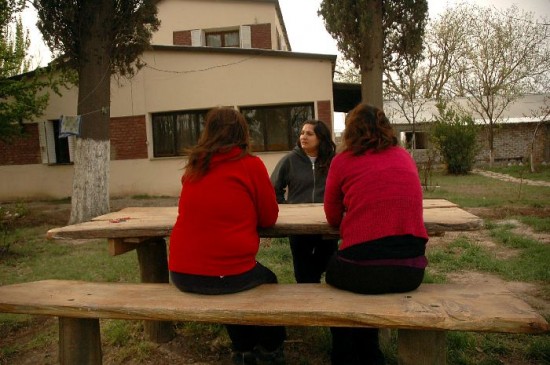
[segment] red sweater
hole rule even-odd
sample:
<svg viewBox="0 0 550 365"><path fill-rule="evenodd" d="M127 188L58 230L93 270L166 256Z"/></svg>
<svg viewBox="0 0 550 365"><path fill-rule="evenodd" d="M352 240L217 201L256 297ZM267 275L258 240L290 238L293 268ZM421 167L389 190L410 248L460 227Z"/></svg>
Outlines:
<svg viewBox="0 0 550 365"><path fill-rule="evenodd" d="M170 237L169 260L169 270L181 273L211 276L220 276L240 274L253 268L256 262L255 257L259 247L259 238L256 227L268 227L274 225L278 216L278 204L265 166L259 158L251 155L235 160L240 151L237 147L228 153L215 155L212 160L209 172L203 177L195 181L182 181L182 188L179 202L178 217Z"/></svg>
<svg viewBox="0 0 550 365"><path fill-rule="evenodd" d="M411 235L422 238L428 238L423 219L422 191L417 169L414 161L406 150L400 147L390 147L389 149L376 153L369 151L362 155L354 156L349 152L339 153L333 160L330 167L325 188L324 207L327 220L330 225L340 228L342 240L340 250L356 244L394 235Z"/></svg>

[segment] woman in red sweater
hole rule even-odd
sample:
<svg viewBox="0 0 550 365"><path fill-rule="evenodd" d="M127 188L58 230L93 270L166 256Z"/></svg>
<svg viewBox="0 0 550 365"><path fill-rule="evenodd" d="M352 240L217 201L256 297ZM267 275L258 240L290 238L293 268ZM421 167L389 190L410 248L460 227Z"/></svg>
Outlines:
<svg viewBox="0 0 550 365"><path fill-rule="evenodd" d="M278 216L278 204L265 166L259 158L250 154L248 126L242 114L232 108L214 108L207 115L203 131L197 145L191 149L183 177L177 220L170 237L169 263L170 277L175 286L182 291L213 295L239 292L266 283L277 283L277 277L272 271L258 263L255 258L259 248L259 236L256 228L274 226ZM283 343L286 336L284 327L271 326L226 325L233 349L232 359L235 364L256 364L257 359L266 363L284 364Z"/></svg>
<svg viewBox="0 0 550 365"><path fill-rule="evenodd" d="M325 188L324 208L328 224L340 228L342 240L336 255L331 260L326 271L326 282L338 288L364 294L376 294L413 291L421 284L427 264L425 249L428 238L423 219L422 192L416 164L407 151L399 146L393 128L382 110L365 104L359 104L347 115L341 152L335 156L330 167ZM379 348L377 329L331 328L333 346L331 355L333 364L384 364L385 360Z"/></svg>

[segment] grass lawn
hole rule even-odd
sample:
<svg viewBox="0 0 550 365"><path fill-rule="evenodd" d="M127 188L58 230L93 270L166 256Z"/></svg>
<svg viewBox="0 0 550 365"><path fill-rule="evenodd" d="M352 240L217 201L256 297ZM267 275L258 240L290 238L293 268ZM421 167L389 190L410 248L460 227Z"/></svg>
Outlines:
<svg viewBox="0 0 550 365"><path fill-rule="evenodd" d="M445 198L484 218L486 228L477 235L464 234L434 239L428 250L429 265L425 282L448 282L459 276L477 280L481 277L499 283L517 283L528 289L526 296L531 304L550 321L550 284L550 187L536 187L505 182L477 175L451 176L439 172L432 175L432 181L437 187L425 192L425 198ZM24 203L0 206L0 213L17 212L19 216L3 220L0 227L0 285L51 278L133 282L140 280L136 255L132 252L114 257L108 256L104 240L72 241L62 242L45 240L45 232L52 227L66 225L71 204L65 202L43 202L39 205ZM176 323L177 338L166 345L153 344L143 339L141 321L103 320L101 324L105 364L228 364L229 340L222 326L191 323ZM485 364L512 364L529 365L550 364L550 335L536 335L483 334L464 332L449 332L448 337L448 363L464 365ZM57 324L55 320L38 317L0 314L0 365L45 364L57 364ZM288 328L289 339L286 345L288 363L302 365L329 364L330 334L326 328ZM276 272L281 282L293 283L291 256L287 239L263 240L258 260ZM384 348L389 365L397 364L395 330ZM550 181L550 169L546 168L538 176L541 180Z"/></svg>

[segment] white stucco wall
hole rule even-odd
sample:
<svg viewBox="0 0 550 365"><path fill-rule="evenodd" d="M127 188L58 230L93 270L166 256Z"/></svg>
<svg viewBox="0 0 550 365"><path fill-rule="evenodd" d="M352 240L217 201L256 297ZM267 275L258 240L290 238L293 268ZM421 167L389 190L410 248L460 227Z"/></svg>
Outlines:
<svg viewBox="0 0 550 365"><path fill-rule="evenodd" d="M137 195L162 196L178 196L181 188L180 179L186 162L184 158L151 159L124 160L111 161L110 188L111 197L119 197ZM18 165L0 166L0 201L33 200L43 200L67 198L71 196L73 169L73 165L41 165ZM264 162L270 174L275 165L286 152L276 153L275 152L257 154Z"/></svg>

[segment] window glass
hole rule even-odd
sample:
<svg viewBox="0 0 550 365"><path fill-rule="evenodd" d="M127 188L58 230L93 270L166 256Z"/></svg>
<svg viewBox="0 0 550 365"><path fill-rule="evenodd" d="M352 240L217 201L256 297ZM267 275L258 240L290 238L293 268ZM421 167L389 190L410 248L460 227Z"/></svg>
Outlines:
<svg viewBox="0 0 550 365"><path fill-rule="evenodd" d="M265 119L264 115L263 110L253 109L247 109L241 108L241 112L245 117L249 126L249 131L251 142L251 146L253 151L262 151L265 143L265 132L263 128L264 124L261 121Z"/></svg>
<svg viewBox="0 0 550 365"><path fill-rule="evenodd" d="M287 151L293 148L299 135L301 126L305 120L313 118L313 103L296 105L281 105L265 107L244 107L240 109L248 123L251 140L252 151ZM197 111L183 111L152 114L153 148L154 157L186 156L186 150L196 144L203 129L205 117L208 110L201 110Z"/></svg>
<svg viewBox="0 0 550 365"><path fill-rule="evenodd" d="M206 34L206 45L212 47L222 47L222 39L221 34L217 34L211 33L210 34Z"/></svg>
<svg viewBox="0 0 550 365"><path fill-rule="evenodd" d="M426 149L428 142L428 137L426 132L415 132L407 131L401 133L404 134L405 140L403 141L403 135L401 138L405 145L404 146L408 149ZM414 140L413 138L414 135Z"/></svg>
<svg viewBox="0 0 550 365"><path fill-rule="evenodd" d="M61 124L59 120L53 120L53 129L55 144L55 153L56 163L60 164L69 163L71 162L70 159L69 147L68 138L59 138L60 128L61 130Z"/></svg>
<svg viewBox="0 0 550 365"><path fill-rule="evenodd" d="M203 110L201 111L183 111L179 112L154 114L152 117L153 143L153 147L154 157L158 157L181 156L186 154L186 150L196 144L204 125L204 117L208 111Z"/></svg>
<svg viewBox="0 0 550 365"><path fill-rule="evenodd" d="M213 47L240 47L240 37L238 29L233 31L229 31L207 32L205 33L206 39L206 46Z"/></svg>
<svg viewBox="0 0 550 365"><path fill-rule="evenodd" d="M283 105L264 107L242 107L241 110L247 121L249 126L253 151L282 151L292 149L299 135L301 125L305 120L313 118L313 104L305 104L303 105Z"/></svg>
<svg viewBox="0 0 550 365"><path fill-rule="evenodd" d="M227 47L238 47L240 46L239 41L239 33L237 32L232 32L228 33L225 33L224 36L224 46Z"/></svg>
<svg viewBox="0 0 550 365"><path fill-rule="evenodd" d="M171 115L157 115L153 117L153 124L152 122L153 132L154 156L156 157L173 156L175 152L175 138L173 137L175 133Z"/></svg>

